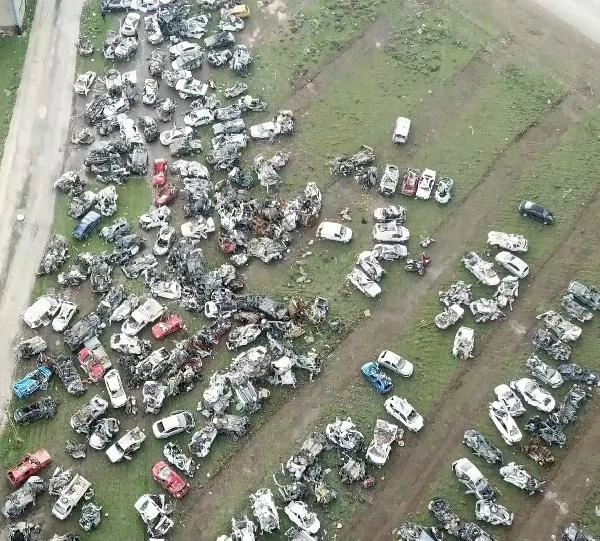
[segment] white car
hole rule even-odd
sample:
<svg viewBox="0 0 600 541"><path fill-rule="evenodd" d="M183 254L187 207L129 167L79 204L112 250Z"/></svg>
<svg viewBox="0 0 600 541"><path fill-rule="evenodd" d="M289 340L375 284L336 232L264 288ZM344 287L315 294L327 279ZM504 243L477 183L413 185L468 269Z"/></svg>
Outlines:
<svg viewBox="0 0 600 541"><path fill-rule="evenodd" d="M393 222L378 223L374 225L372 233L374 240L378 242L397 243L404 243L410 239L410 231L395 221L391 221Z"/></svg>
<svg viewBox="0 0 600 541"><path fill-rule="evenodd" d="M170 226L162 226L159 230L156 241L153 247L152 251L154 255L159 256L163 256L167 254L171 248L175 240L175 231L174 227Z"/></svg>
<svg viewBox="0 0 600 541"><path fill-rule="evenodd" d="M309 511L305 503L301 501L297 500L291 502L285 506L284 510L290 521L301 529L309 534L316 534L320 528L320 522L315 513Z"/></svg>
<svg viewBox="0 0 600 541"><path fill-rule="evenodd" d="M494 499L495 494L493 489L487 480L476 466L467 458L462 458L452 463L452 469L460 482L466 486L471 491L475 494L478 499L482 499L486 501L490 501Z"/></svg>
<svg viewBox="0 0 600 541"><path fill-rule="evenodd" d="M361 269L354 268L346 277L349 282L353 284L356 288L367 296L373 298L377 297L381 293L381 289L379 285L368 277Z"/></svg>
<svg viewBox="0 0 600 541"><path fill-rule="evenodd" d="M144 494L135 502L134 507L138 512L144 523L149 526L156 535L163 536L170 531L174 524L173 520L169 518L152 498L150 494Z"/></svg>
<svg viewBox="0 0 600 541"><path fill-rule="evenodd" d="M493 263L485 260L475 252L471 251L466 253L462 256L461 260L466 269L472 273L482 284L493 287L498 285L500 283L500 279L493 266Z"/></svg>
<svg viewBox="0 0 600 541"><path fill-rule="evenodd" d="M386 400L384 404L386 411L410 430L414 432L418 432L422 428L424 423L423 418L406 399L393 395Z"/></svg>
<svg viewBox="0 0 600 541"><path fill-rule="evenodd" d="M503 439L509 446L522 440L522 434L515 421L504 404L498 401L495 401L489 404L489 415L492 421L500 433Z"/></svg>
<svg viewBox="0 0 600 541"><path fill-rule="evenodd" d="M379 467L383 466L387 462L391 449L391 444L395 441L398 434L398 426L381 419L377 419L373 438L366 451L366 457L370 462Z"/></svg>
<svg viewBox="0 0 600 541"><path fill-rule="evenodd" d="M392 137L392 140L394 144L406 143L409 134L411 122L409 118L403 117L398 117L396 120Z"/></svg>
<svg viewBox="0 0 600 541"><path fill-rule="evenodd" d="M177 411L179 412L174 412L169 416L162 419L156 422L152 425L153 433L157 439L165 439L185 431L187 431L195 426L195 422L192 414L187 411Z"/></svg>
<svg viewBox="0 0 600 541"><path fill-rule="evenodd" d="M127 354L138 355L142 354L143 346L143 341L136 336L129 336L123 333L112 334L110 340L110 347L114 350Z"/></svg>
<svg viewBox="0 0 600 541"><path fill-rule="evenodd" d="M109 397L109 399L113 408L120 408L126 405L127 398L121 379L119 371L116 369L111 369L105 374L104 379L105 384Z"/></svg>
<svg viewBox="0 0 600 541"><path fill-rule="evenodd" d="M553 388L559 388L564 382L562 375L555 369L544 362L536 355L530 355L525 364L532 376L539 380L540 382Z"/></svg>
<svg viewBox="0 0 600 541"><path fill-rule="evenodd" d="M183 41L174 45L169 48L169 53L171 60L173 60L183 55L193 53L201 49L198 44L186 41Z"/></svg>
<svg viewBox="0 0 600 541"><path fill-rule="evenodd" d="M529 273L529 266L520 258L507 251L503 251L496 254L495 260L511 273L521 279L526 278Z"/></svg>
<svg viewBox="0 0 600 541"><path fill-rule="evenodd" d="M379 354L377 361L380 365L404 377L409 377L413 374L414 368L413 364L409 361L401 356L389 350L384 350Z"/></svg>
<svg viewBox="0 0 600 541"><path fill-rule="evenodd" d="M402 206L391 205L389 206L376 208L373 213L374 220L377 222L385 222L393 220L400 220L404 221L406 218L406 208Z"/></svg>
<svg viewBox="0 0 600 541"><path fill-rule="evenodd" d="M158 83L155 79L147 78L144 82L144 89L142 98L142 102L147 105L153 105L156 103L158 96Z"/></svg>
<svg viewBox="0 0 600 541"><path fill-rule="evenodd" d="M408 249L404 245L398 244L381 244L375 244L371 251L375 256L378 260L379 259L386 261L390 261L399 259L407 257L408 253Z"/></svg>
<svg viewBox="0 0 600 541"><path fill-rule="evenodd" d="M527 403L544 412L549 413L555 408L555 400L549 392L544 389L535 381L529 378L520 378L522 379L510 381L510 387L519 391L523 398Z"/></svg>
<svg viewBox="0 0 600 541"><path fill-rule="evenodd" d="M465 326L461 326L457 332L454 339L452 352L455 358L459 357L460 359L465 360L473 356L472 353L474 346L474 329Z"/></svg>
<svg viewBox="0 0 600 541"><path fill-rule="evenodd" d="M384 172L382 177L380 181L379 189L379 193L385 196L392 196L396 191L399 179L400 174L399 169L396 165L386 164Z"/></svg>
<svg viewBox="0 0 600 541"><path fill-rule="evenodd" d="M146 16L144 20L146 38L150 44L155 45L161 44L164 40L164 37L160 28L156 14L150 16Z"/></svg>
<svg viewBox="0 0 600 541"><path fill-rule="evenodd" d="M518 396L515 393L507 384L500 384L494 388L494 392L499 402L503 403L511 416L516 417L524 414L526 410Z"/></svg>
<svg viewBox="0 0 600 541"><path fill-rule="evenodd" d="M385 273L385 271L378 261L374 254L370 251L364 251L357 256L356 265L371 279L375 281L380 281Z"/></svg>
<svg viewBox="0 0 600 541"><path fill-rule="evenodd" d="M352 239L352 231L350 228L338 223L325 221L317 227L316 237L319 238L338 242L347 243Z"/></svg>
<svg viewBox="0 0 600 541"><path fill-rule="evenodd" d="M437 173L433 170L425 168L423 171L420 178L419 178L417 190L415 196L417 198L426 200L430 198L432 193L436 178Z"/></svg>
<svg viewBox="0 0 600 541"><path fill-rule="evenodd" d="M137 34L138 29L140 21L140 15L133 12L129 12L126 16L122 22L120 31L121 35L129 37L134 36Z"/></svg>
<svg viewBox="0 0 600 541"><path fill-rule="evenodd" d="M131 429L114 444L106 450L106 454L111 463L115 463L120 461L124 458L129 458L129 456L140 448L146 437L143 431L138 427Z"/></svg>
<svg viewBox="0 0 600 541"><path fill-rule="evenodd" d="M528 248L528 241L523 235L494 231L490 231L488 234L488 238L487 243L491 246L496 246L502 249L514 252L527 252Z"/></svg>
<svg viewBox="0 0 600 541"><path fill-rule="evenodd" d="M32 329L49 324L52 318L59 310L61 306L61 301L51 295L45 295L40 297L23 313L22 318L27 325Z"/></svg>
<svg viewBox="0 0 600 541"><path fill-rule="evenodd" d="M193 133L193 129L190 126L186 126L182 128L173 127L175 128L161 132L159 139L162 145L167 146L178 140L185 139L189 138Z"/></svg>
<svg viewBox="0 0 600 541"><path fill-rule="evenodd" d="M76 313L78 309L77 305L75 303L68 301L63 301L60 308L58 314L54 318L52 322L52 327L54 331L58 332L62 332L68 325L73 317Z"/></svg>

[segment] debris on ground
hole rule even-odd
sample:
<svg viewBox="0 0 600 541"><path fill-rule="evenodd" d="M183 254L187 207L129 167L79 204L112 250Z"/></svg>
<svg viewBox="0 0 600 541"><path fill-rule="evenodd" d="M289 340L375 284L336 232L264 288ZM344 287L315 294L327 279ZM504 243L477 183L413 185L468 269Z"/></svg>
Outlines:
<svg viewBox="0 0 600 541"><path fill-rule="evenodd" d="M88 502L82 506L81 512L81 516L78 522L85 532L89 532L98 527L100 523L102 514L101 516L102 507L92 502Z"/></svg>

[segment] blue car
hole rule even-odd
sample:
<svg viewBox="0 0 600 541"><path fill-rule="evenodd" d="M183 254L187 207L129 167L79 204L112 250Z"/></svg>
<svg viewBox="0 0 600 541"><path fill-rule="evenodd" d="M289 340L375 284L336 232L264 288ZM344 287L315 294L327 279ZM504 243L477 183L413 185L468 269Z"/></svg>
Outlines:
<svg viewBox="0 0 600 541"><path fill-rule="evenodd" d="M74 237L79 240L83 240L87 239L92 232L98 225L101 219L101 215L94 211L90 211L84 216L74 229L73 234Z"/></svg>
<svg viewBox="0 0 600 541"><path fill-rule="evenodd" d="M27 374L13 384L13 388L14 392L18 398L25 398L30 396L38 390L46 390L48 382L52 374L51 370L45 366L39 366L33 371Z"/></svg>
<svg viewBox="0 0 600 541"><path fill-rule="evenodd" d="M361 367L362 374L372 388L381 394L385 394L391 390L393 386L391 379L389 376L382 372L380 365L376 362L368 362Z"/></svg>

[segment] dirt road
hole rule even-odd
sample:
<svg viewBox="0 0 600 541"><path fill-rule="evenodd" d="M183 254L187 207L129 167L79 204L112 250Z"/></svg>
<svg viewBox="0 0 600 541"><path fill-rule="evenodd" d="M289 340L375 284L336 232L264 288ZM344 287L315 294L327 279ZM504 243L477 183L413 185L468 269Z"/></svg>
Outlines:
<svg viewBox="0 0 600 541"><path fill-rule="evenodd" d="M72 99L72 84L75 67L75 42L78 36L80 13L85 0L45 0L37 3L36 11L20 86L1 165L0 178L0 199L2 206L0 217L0 370L0 407L4 407L10 397L13 368L12 343L19 330L18 314L26 308L40 258L50 233L53 220L54 202L53 181L60 175L65 156L65 143L69 124ZM16 222L18 212L26 216L23 222Z"/></svg>

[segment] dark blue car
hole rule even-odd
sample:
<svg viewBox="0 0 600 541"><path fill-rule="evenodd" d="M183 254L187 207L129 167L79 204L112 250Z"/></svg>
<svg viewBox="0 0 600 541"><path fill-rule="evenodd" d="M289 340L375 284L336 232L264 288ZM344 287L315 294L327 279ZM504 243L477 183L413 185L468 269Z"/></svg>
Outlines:
<svg viewBox="0 0 600 541"><path fill-rule="evenodd" d="M73 234L74 237L79 240L83 240L87 239L92 232L98 225L101 219L101 215L94 211L90 211L84 216L74 229Z"/></svg>
<svg viewBox="0 0 600 541"><path fill-rule="evenodd" d="M361 371L363 376L371 386L375 390L381 394L384 394L388 392L392 389L393 385L390 377L383 372L377 362L368 362L361 367Z"/></svg>

